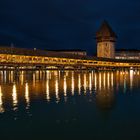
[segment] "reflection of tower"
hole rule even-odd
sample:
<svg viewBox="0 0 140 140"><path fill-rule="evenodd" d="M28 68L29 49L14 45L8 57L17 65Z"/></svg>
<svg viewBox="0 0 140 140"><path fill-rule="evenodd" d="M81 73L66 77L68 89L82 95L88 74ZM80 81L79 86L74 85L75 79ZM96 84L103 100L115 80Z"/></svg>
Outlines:
<svg viewBox="0 0 140 140"><path fill-rule="evenodd" d="M115 44L117 36L116 35L112 29L106 21L104 21L101 26L99 30L98 30L96 34L97 48L97 57L111 58L115 58Z"/></svg>
<svg viewBox="0 0 140 140"><path fill-rule="evenodd" d="M98 90L97 93L96 97L97 105L102 109L109 109L113 107L115 97L114 96L114 91L112 90L107 89L109 90L106 89L105 91L105 89L101 90Z"/></svg>

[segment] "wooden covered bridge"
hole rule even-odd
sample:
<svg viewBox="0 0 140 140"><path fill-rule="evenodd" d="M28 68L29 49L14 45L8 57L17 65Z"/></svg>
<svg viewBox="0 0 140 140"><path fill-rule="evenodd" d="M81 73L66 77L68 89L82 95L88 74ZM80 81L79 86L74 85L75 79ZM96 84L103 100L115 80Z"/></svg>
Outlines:
<svg viewBox="0 0 140 140"><path fill-rule="evenodd" d="M140 62L138 59L137 61L133 60L124 60L110 59L93 57L78 55L69 55L61 53L55 53L50 51L32 50L7 47L1 47L0 50L0 69L25 69L70 69L109 69L128 68L133 68L140 69Z"/></svg>

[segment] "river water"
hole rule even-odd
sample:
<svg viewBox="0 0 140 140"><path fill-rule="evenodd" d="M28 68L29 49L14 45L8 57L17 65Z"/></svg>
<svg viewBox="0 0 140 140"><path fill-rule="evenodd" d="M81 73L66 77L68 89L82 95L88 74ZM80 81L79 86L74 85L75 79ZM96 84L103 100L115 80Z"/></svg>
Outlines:
<svg viewBox="0 0 140 140"><path fill-rule="evenodd" d="M37 139L61 139L106 139L110 140L125 139L127 140L132 139L140 139L140 132L139 134L140 126L140 71L134 70L125 70L121 71L101 71L97 72L93 71L21 71L17 73L10 71L0 71L0 139Z"/></svg>

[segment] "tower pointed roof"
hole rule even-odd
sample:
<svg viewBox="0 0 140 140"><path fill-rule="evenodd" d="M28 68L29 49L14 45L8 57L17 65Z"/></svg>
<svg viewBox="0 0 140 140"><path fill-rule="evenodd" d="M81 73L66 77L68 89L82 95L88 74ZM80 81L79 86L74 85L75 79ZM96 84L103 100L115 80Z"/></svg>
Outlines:
<svg viewBox="0 0 140 140"><path fill-rule="evenodd" d="M100 28L99 29L96 33L96 38L105 38L109 37L113 38L117 38L117 36L110 26L106 20L104 20Z"/></svg>

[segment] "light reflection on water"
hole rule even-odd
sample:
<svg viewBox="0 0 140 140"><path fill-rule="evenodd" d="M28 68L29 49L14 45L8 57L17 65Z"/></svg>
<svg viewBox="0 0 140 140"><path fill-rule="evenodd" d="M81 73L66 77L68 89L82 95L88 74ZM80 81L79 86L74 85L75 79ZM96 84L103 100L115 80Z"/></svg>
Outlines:
<svg viewBox="0 0 140 140"><path fill-rule="evenodd" d="M5 100L11 96L12 98L12 105L11 109L16 110L18 109L18 105L23 98L24 98L25 104L25 109L29 109L31 105L31 101L42 99L47 101L45 102L50 102L54 100L57 103L63 102L63 98L65 103L66 102L67 102L71 96L84 95L88 95L88 93L94 96L95 94L95 99L100 108L111 108L112 104L115 99L115 94L118 90L122 90L122 93L126 93L129 90L133 90L134 87L138 88L139 86L140 80L139 71L128 70L126 71L109 71L107 72L103 71L97 72L91 71L93 72L85 71L77 72L71 71L62 71L64 72L58 71L22 71L18 73L14 73L13 71L0 71L0 111L1 113L5 112L5 107L3 104L9 100ZM6 88L8 90L2 90ZM7 93L12 93L10 94L12 95L8 94ZM3 98L5 98L5 99L4 101Z"/></svg>
<svg viewBox="0 0 140 140"><path fill-rule="evenodd" d="M4 112L3 104L3 100L2 97L3 95L2 90L0 85L0 111L1 113Z"/></svg>
<svg viewBox="0 0 140 140"><path fill-rule="evenodd" d="M81 76L82 75L78 74L78 90L79 96L81 93Z"/></svg>
<svg viewBox="0 0 140 140"><path fill-rule="evenodd" d="M73 96L74 94L74 87L75 89L74 85L75 87L74 82L75 82L74 79L74 72L72 72L72 77L71 82L71 86L72 92L71 90L72 94Z"/></svg>
<svg viewBox="0 0 140 140"><path fill-rule="evenodd" d="M55 77L56 75L55 79L56 77L55 82L55 89L56 99L57 104L58 103L60 99L59 96L59 90L58 83L59 85L58 80L58 75L56 73Z"/></svg>
<svg viewBox="0 0 140 140"><path fill-rule="evenodd" d="M13 109L16 110L17 108L18 101L17 97L17 93L16 84L14 82L12 91L13 103Z"/></svg>
<svg viewBox="0 0 140 140"><path fill-rule="evenodd" d="M27 110L29 108L30 104L29 89L29 87L28 83L25 83L25 97L27 106Z"/></svg>
<svg viewBox="0 0 140 140"><path fill-rule="evenodd" d="M49 80L47 78L46 83L46 98L48 102L50 101L50 97L49 88Z"/></svg>

